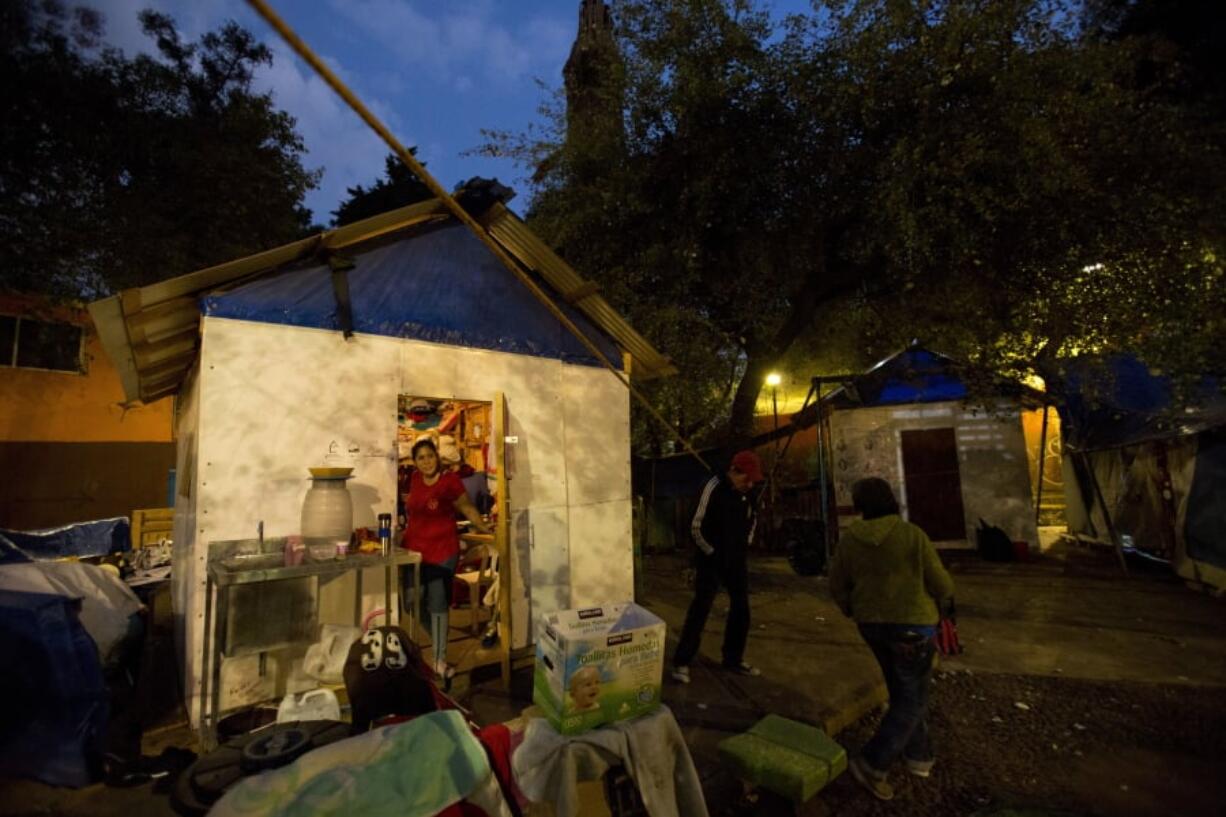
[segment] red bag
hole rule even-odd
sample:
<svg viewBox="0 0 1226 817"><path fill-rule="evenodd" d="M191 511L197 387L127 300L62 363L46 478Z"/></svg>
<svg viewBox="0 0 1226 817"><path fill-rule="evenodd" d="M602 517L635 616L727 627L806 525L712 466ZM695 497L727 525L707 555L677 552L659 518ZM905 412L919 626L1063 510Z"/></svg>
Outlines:
<svg viewBox="0 0 1226 817"><path fill-rule="evenodd" d="M946 657L961 654L963 650L959 641L956 620L956 610L952 598L945 613L941 618L934 638L936 646L941 655Z"/></svg>
<svg viewBox="0 0 1226 817"><path fill-rule="evenodd" d="M939 623L935 639L937 648L941 655L946 657L959 654L963 651L958 638L956 621L945 617Z"/></svg>

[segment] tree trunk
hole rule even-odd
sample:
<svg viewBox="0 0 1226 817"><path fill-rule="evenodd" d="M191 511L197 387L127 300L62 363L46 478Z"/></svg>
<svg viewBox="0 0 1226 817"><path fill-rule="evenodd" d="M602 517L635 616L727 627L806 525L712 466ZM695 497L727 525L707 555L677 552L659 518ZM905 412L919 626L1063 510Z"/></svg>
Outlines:
<svg viewBox="0 0 1226 817"><path fill-rule="evenodd" d="M744 374L736 389L733 399L726 444L730 446L743 446L753 435L753 426L754 410L766 376L776 361L778 356L749 355Z"/></svg>

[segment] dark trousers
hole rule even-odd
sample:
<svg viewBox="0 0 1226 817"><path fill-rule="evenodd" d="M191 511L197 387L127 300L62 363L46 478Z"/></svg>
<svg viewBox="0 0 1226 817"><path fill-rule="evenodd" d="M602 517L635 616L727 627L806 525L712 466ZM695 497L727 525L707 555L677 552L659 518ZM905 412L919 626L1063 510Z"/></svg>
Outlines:
<svg viewBox="0 0 1226 817"><path fill-rule="evenodd" d="M722 559L720 555L708 556L700 554L696 559L697 574L695 584L695 595L689 608L674 658L674 666L688 666L697 654L701 638L712 604L721 584L728 592L730 603L722 649L723 663L727 665L739 665L743 658L750 622L746 557L742 555Z"/></svg>
<svg viewBox="0 0 1226 817"><path fill-rule="evenodd" d="M933 669L935 647L930 636L905 625L865 623L860 625L860 632L880 665L889 695L889 708L876 733L863 748L862 755L872 769L884 774L900 756L916 761L928 761L933 759L927 720L929 690Z"/></svg>

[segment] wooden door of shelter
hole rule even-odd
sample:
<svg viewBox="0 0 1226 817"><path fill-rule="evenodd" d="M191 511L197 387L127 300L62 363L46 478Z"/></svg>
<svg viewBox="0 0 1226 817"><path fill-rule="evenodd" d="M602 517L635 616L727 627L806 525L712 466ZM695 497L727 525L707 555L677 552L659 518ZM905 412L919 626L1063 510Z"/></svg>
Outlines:
<svg viewBox="0 0 1226 817"><path fill-rule="evenodd" d="M923 529L932 541L961 540L967 537L955 432L952 428L901 431L901 439L905 485L909 521Z"/></svg>

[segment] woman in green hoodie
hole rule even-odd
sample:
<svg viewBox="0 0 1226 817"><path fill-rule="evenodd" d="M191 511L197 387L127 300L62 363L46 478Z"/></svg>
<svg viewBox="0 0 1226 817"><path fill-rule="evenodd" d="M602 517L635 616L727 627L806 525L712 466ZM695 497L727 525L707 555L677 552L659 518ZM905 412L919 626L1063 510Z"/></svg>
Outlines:
<svg viewBox="0 0 1226 817"><path fill-rule="evenodd" d="M857 481L852 488L853 506L863 519L852 523L838 544L828 574L832 595L844 614L854 619L882 669L889 696L889 708L876 733L849 766L855 778L879 799L890 800L894 792L886 780L888 770L901 755L910 773L926 778L935 762L927 726L928 693L936 650L933 641L940 614L953 598L953 581L942 565L928 536L918 527L902 519L889 483L877 477Z"/></svg>

